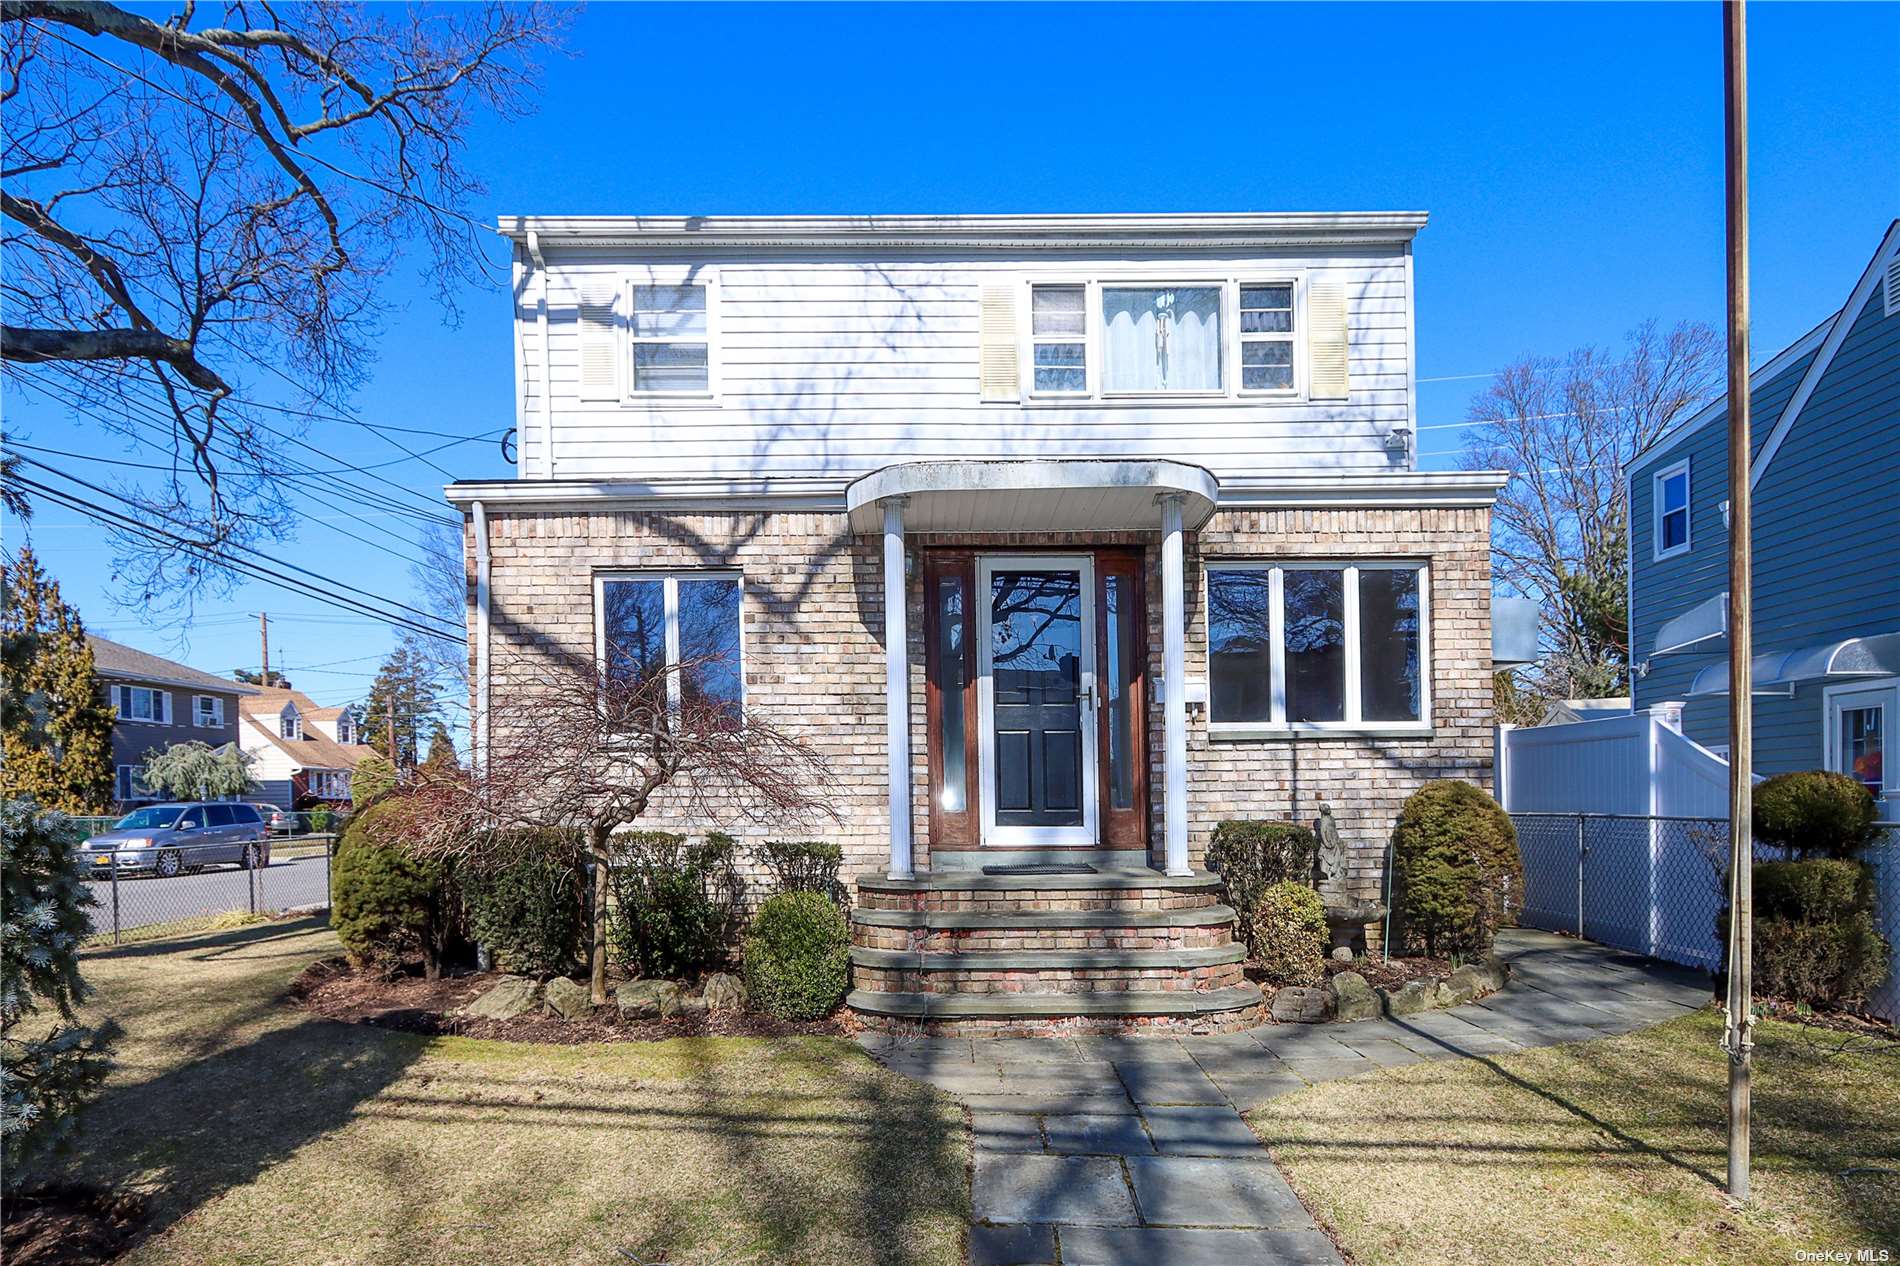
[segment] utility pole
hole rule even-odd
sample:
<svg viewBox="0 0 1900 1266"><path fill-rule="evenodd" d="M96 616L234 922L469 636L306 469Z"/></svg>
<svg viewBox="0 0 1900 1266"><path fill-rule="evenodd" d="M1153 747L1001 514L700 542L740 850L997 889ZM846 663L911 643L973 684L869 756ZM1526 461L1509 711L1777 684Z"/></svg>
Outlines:
<svg viewBox="0 0 1900 1266"><path fill-rule="evenodd" d="M260 611L259 616L260 624L261 658L260 686L268 687L272 684L269 666L268 641L268 614Z"/></svg>
<svg viewBox="0 0 1900 1266"><path fill-rule="evenodd" d="M386 695L386 735L390 765L400 773L401 764L396 743L395 704L393 687Z"/></svg>
<svg viewBox="0 0 1900 1266"><path fill-rule="evenodd" d="M1750 1125L1752 1053L1752 626L1751 408L1749 370L1748 153L1745 0L1726 0L1723 6L1725 85L1726 205L1728 332L1728 465L1730 513L1729 571L1730 913L1727 953L1728 974L1723 1045L1729 1060L1727 1183L1731 1200L1746 1204L1750 1195Z"/></svg>

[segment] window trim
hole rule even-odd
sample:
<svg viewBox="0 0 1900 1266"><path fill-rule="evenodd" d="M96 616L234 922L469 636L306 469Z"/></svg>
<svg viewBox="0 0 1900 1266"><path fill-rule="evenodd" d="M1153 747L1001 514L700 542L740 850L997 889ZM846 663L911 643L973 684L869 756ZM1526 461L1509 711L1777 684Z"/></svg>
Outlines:
<svg viewBox="0 0 1900 1266"><path fill-rule="evenodd" d="M1652 533L1652 549L1653 561L1660 561L1689 552L1693 542L1692 507L1692 480L1689 459L1685 457L1653 473L1651 485ZM1683 507L1680 512L1683 516L1684 525L1683 543L1666 549L1663 545L1663 527L1666 515L1675 511L1665 511L1665 483L1679 475L1684 483Z"/></svg>
<svg viewBox="0 0 1900 1266"><path fill-rule="evenodd" d="M619 279L615 331L620 350L623 404L635 405L655 401L670 401L688 404L716 404L721 400L719 294L719 278L716 268L656 268L625 273ZM702 287L706 298L706 329L704 337L635 336L634 289L639 287ZM707 349L707 386L698 390L637 390L634 368L635 347L643 343L676 343L697 344L703 342Z"/></svg>
<svg viewBox="0 0 1900 1266"><path fill-rule="evenodd" d="M115 719L135 724L162 725L172 725L172 711L169 691L161 688L122 683L113 686L113 696ZM130 707L133 692L138 692L151 696L154 703L154 716L140 717L132 714Z"/></svg>
<svg viewBox="0 0 1900 1266"><path fill-rule="evenodd" d="M193 696L193 728L206 728L219 729L225 726L224 700L220 696L199 694ZM206 721L201 705L206 702L214 704L213 719Z"/></svg>
<svg viewBox="0 0 1900 1266"><path fill-rule="evenodd" d="M1021 398L1026 405L1071 405L1083 401L1110 406L1140 405L1159 401L1214 404L1247 401L1299 403L1309 400L1308 270L1206 272L1191 269L1158 274L1146 268L1125 274L1059 271L1022 277L1023 300L1019 305L1019 353ZM1215 390L1110 391L1103 386L1107 355L1102 320L1104 288L1191 287L1217 286L1221 292L1222 350L1222 388ZM1293 289L1293 382L1290 387L1247 389L1241 383L1240 288L1286 284ZM1085 392L1037 391L1034 385L1034 347L1036 343L1075 340L1033 337L1033 291L1038 286L1079 286L1084 287L1086 380Z"/></svg>
<svg viewBox="0 0 1900 1266"><path fill-rule="evenodd" d="M286 708L278 713L277 737L286 741L300 741L304 736L303 720L299 711L292 705L286 705ZM293 732L285 734L285 724L288 720Z"/></svg>
<svg viewBox="0 0 1900 1266"><path fill-rule="evenodd" d="M141 783L145 766L141 764L119 764L115 771L115 798L123 804L138 800L158 800L157 794L146 784L141 793Z"/></svg>
<svg viewBox="0 0 1900 1266"><path fill-rule="evenodd" d="M1283 738L1298 735L1429 737L1433 732L1432 672L1431 561L1417 558L1238 559L1208 558L1201 561L1201 597L1204 632L1204 665L1210 690L1206 724L1210 739ZM1358 572L1375 570L1413 571L1418 575L1420 684L1419 719L1415 721L1361 720L1362 697L1360 664ZM1344 572L1343 593L1345 719L1338 721L1286 721L1286 653L1284 643L1284 573L1301 570L1334 570ZM1212 711L1212 648L1211 609L1207 588L1212 572L1257 571L1269 574L1270 719L1266 721L1216 721Z"/></svg>
<svg viewBox="0 0 1900 1266"><path fill-rule="evenodd" d="M745 625L746 586L744 572L727 568L599 569L593 575L593 598L594 650L596 670L604 681L607 672L604 587L609 582L656 580L663 582L664 653L669 670L679 664L679 620L678 583L682 580L731 579L737 584L739 603L738 636L739 651L740 717L742 725L748 714L748 688ZM668 708L678 708L680 701L679 673L671 670L668 675Z"/></svg>
<svg viewBox="0 0 1900 1266"><path fill-rule="evenodd" d="M1882 744L1891 745L1895 724L1900 721L1900 677L1864 679L1825 686L1822 693L1821 717L1823 745L1823 768L1840 773L1840 750L1838 716L1840 711L1837 701L1840 696L1858 694L1880 694L1878 705L1858 704L1853 706L1879 706L1883 712ZM1884 758L1889 754L1883 746L1882 790L1875 799L1890 801L1900 794L1900 770Z"/></svg>

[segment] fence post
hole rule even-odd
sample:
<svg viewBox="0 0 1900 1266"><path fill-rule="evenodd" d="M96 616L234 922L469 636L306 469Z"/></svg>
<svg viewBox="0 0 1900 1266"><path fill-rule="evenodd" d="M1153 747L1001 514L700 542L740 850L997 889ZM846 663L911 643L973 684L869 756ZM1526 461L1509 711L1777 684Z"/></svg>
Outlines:
<svg viewBox="0 0 1900 1266"><path fill-rule="evenodd" d="M111 874L111 891L113 922L113 941L115 945L119 944L121 934L120 921L119 865L115 854L112 859Z"/></svg>
<svg viewBox="0 0 1900 1266"><path fill-rule="evenodd" d="M258 871L256 866L250 866L246 868L250 913L256 915L258 906Z"/></svg>
<svg viewBox="0 0 1900 1266"><path fill-rule="evenodd" d="M331 889L332 875L332 861L334 854L335 837L326 840L323 851L325 867L325 907L331 906L332 901Z"/></svg>
<svg viewBox="0 0 1900 1266"><path fill-rule="evenodd" d="M1576 837L1577 847L1577 936L1584 940L1585 883L1586 829L1585 819L1588 815L1579 813L1577 817Z"/></svg>

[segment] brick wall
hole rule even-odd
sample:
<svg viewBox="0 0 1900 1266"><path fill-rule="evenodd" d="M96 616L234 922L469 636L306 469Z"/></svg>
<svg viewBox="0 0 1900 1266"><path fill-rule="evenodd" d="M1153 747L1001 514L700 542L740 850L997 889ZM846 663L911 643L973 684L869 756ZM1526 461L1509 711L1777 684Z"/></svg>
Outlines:
<svg viewBox="0 0 1900 1266"><path fill-rule="evenodd" d="M844 846L847 874L884 867L887 856L881 541L851 536L842 514L756 514L562 513L491 511L493 690L505 691L511 654L593 656L593 573L613 569L725 568L744 574L744 646L748 703L825 753L836 779L829 798L840 821L734 833L753 838L821 833ZM1322 800L1331 802L1350 847L1355 890L1377 893L1386 839L1404 796L1429 777L1460 777L1489 785L1491 753L1489 515L1483 509L1223 511L1188 541L1188 672L1206 677L1206 636L1198 569L1201 558L1417 558L1431 563L1432 734L1404 739L1307 736L1294 740L1211 741L1202 716L1189 719L1190 851L1198 866L1215 823L1229 816L1267 816L1312 821ZM1150 673L1161 672L1158 533L1083 536L919 536L913 543L1011 548L1138 544L1148 556ZM920 868L929 866L920 577L913 567L909 587L914 829ZM1156 705L1150 721L1151 849L1161 848L1162 718ZM682 818L675 799L656 805L651 825L691 831L707 825Z"/></svg>

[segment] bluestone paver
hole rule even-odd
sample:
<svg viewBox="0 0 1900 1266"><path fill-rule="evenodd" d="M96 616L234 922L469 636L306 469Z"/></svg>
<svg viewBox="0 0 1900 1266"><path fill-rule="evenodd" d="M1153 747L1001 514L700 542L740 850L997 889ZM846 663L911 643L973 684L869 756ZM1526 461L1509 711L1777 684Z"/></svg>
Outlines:
<svg viewBox="0 0 1900 1266"><path fill-rule="evenodd" d="M1261 1144L1235 1109L1224 1105L1191 1105L1186 1106L1148 1106L1142 1111L1156 1148L1161 1154L1220 1157L1245 1156L1258 1157Z"/></svg>
<svg viewBox="0 0 1900 1266"><path fill-rule="evenodd" d="M1277 1167L1260 1148L1252 1158L1238 1159L1166 1156L1128 1158L1127 1165L1144 1225L1306 1229L1314 1223Z"/></svg>
<svg viewBox="0 0 1900 1266"><path fill-rule="evenodd" d="M976 1152L971 1211L977 1221L1003 1223L1027 1222L1090 1225L1135 1225L1135 1206L1118 1157L1082 1157Z"/></svg>
<svg viewBox="0 0 1900 1266"><path fill-rule="evenodd" d="M980 1150L1008 1152L1039 1152L1043 1150L1042 1133L1039 1118L1030 1115L991 1111L977 1111L972 1113L973 1144Z"/></svg>
<svg viewBox="0 0 1900 1266"><path fill-rule="evenodd" d="M1055 1228L1047 1224L1010 1224L994 1225L979 1223L970 1227L969 1244L969 1266L1054 1266L1058 1259Z"/></svg>
<svg viewBox="0 0 1900 1266"><path fill-rule="evenodd" d="M1064 1266L1340 1266L1341 1259L1331 1240L1318 1230L1245 1230L1174 1228L1074 1228L1061 1230L1062 1259Z"/></svg>
<svg viewBox="0 0 1900 1266"><path fill-rule="evenodd" d="M1155 1148L1138 1115L1053 1115L1046 1118L1050 1152L1075 1155L1152 1155Z"/></svg>

